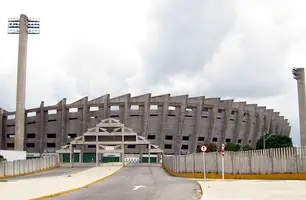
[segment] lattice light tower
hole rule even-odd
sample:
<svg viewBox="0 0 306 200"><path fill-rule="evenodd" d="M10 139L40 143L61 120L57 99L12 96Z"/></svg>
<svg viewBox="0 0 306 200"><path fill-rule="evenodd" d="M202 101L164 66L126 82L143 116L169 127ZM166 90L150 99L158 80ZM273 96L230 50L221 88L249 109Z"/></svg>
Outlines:
<svg viewBox="0 0 306 200"><path fill-rule="evenodd" d="M305 75L304 68L293 68L292 70L293 78L297 80L298 97L299 111L300 132L300 138L301 146L306 146L306 102L305 79Z"/></svg>
<svg viewBox="0 0 306 200"><path fill-rule="evenodd" d="M19 34L19 41L18 58L17 79L16 102L15 126L15 150L20 151L24 151L24 136L25 114L25 102L26 80L26 70L27 52L27 48L28 34L40 34L40 19L29 18L25 15L21 13L20 18L8 18L8 34Z"/></svg>

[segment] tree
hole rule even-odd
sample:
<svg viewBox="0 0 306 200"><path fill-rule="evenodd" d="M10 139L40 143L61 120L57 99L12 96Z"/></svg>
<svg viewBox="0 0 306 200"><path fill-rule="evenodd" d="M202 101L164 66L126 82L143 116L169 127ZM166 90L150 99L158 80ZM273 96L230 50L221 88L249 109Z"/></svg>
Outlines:
<svg viewBox="0 0 306 200"><path fill-rule="evenodd" d="M216 152L217 150L217 145L214 143L206 143L208 144L203 144L207 146L207 151L205 152ZM197 147L197 152L202 152L200 148L201 144L198 149Z"/></svg>
<svg viewBox="0 0 306 200"><path fill-rule="evenodd" d="M293 147L293 143L291 138L287 136L277 134L273 134L269 133L264 135L265 141L265 147L266 149L273 148L278 148ZM263 137L259 137L261 138L257 141L256 148L257 149L263 149Z"/></svg>
<svg viewBox="0 0 306 200"><path fill-rule="evenodd" d="M6 161L6 160L1 154L0 157L0 163Z"/></svg>
<svg viewBox="0 0 306 200"><path fill-rule="evenodd" d="M249 145L246 145L242 147L242 150L245 151L254 150L254 148L253 147Z"/></svg>
<svg viewBox="0 0 306 200"><path fill-rule="evenodd" d="M241 145L240 144L236 144L231 142L227 142L229 143L226 143L225 147L225 151L232 151L236 152L241 150Z"/></svg>

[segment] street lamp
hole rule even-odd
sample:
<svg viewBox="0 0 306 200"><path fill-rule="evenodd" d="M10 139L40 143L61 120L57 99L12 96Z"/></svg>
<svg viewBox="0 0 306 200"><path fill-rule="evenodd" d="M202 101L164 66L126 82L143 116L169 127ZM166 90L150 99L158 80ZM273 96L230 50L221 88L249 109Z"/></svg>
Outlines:
<svg viewBox="0 0 306 200"><path fill-rule="evenodd" d="M269 137L265 138L266 135L263 136L263 149L267 148L266 147L265 143L267 142L264 142L272 136L276 134L274 133L271 134L267 136Z"/></svg>
<svg viewBox="0 0 306 200"><path fill-rule="evenodd" d="M16 107L15 120L15 150L20 151L24 151L24 135L25 113L25 109L26 75L26 70L27 52L27 48L28 34L40 34L40 20L35 18L29 18L25 15L21 13L20 18L8 18L8 34L19 34L18 62L17 75Z"/></svg>
<svg viewBox="0 0 306 200"><path fill-rule="evenodd" d="M305 87L306 89L305 82L305 69L303 68L292 68L292 71L293 77L297 82L298 101L299 111L300 130L300 136L301 146L306 146L306 98Z"/></svg>

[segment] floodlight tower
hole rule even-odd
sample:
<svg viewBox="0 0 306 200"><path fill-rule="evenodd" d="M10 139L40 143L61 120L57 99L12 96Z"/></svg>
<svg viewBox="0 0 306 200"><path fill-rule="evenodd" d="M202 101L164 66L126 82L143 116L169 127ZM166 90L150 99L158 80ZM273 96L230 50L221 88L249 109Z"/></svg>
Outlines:
<svg viewBox="0 0 306 200"><path fill-rule="evenodd" d="M25 102L26 80L26 70L27 52L27 48L28 34L40 34L40 20L38 19L29 18L25 15L21 13L20 18L8 18L8 34L19 34L19 41L18 58L17 79L16 102L15 126L15 150L20 151L24 151L24 136L25 114Z"/></svg>
<svg viewBox="0 0 306 200"><path fill-rule="evenodd" d="M293 68L292 70L293 78L297 80L298 97L299 111L300 132L300 138L301 146L306 146L306 100L305 81L305 75L304 68Z"/></svg>

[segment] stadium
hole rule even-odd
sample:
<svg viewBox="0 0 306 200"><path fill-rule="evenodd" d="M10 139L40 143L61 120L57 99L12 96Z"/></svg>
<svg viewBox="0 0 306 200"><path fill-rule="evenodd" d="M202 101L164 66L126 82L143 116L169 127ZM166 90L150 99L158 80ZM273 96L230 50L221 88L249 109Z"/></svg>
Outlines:
<svg viewBox="0 0 306 200"><path fill-rule="evenodd" d="M163 150L165 154L186 154L195 152L200 144L213 142L219 146L223 143L230 142L239 143L243 145L250 144L248 145L255 146L258 139L266 132L289 136L291 127L287 120L278 112L256 104L247 104L247 102L236 102L232 99L211 98L207 98L203 96L195 97L189 97L188 95L172 96L168 94L157 96L152 96L148 94L133 97L129 94L112 98L111 99L109 94L90 100L86 97L72 103L67 104L65 98L55 105L51 106L45 106L42 100L40 107L26 110L25 132L24 139L24 147L27 152L37 155L45 153L52 153L71 142L75 138L82 135L89 129L96 126L101 120L109 118L116 119L139 135L144 137L149 140L152 144L157 145ZM15 112L10 112L0 109L0 137L1 135L0 149L14 150L15 128ZM133 145L128 145L124 147L126 153L137 153L138 148ZM87 145L84 152L94 152L96 148L91 148Z"/></svg>

